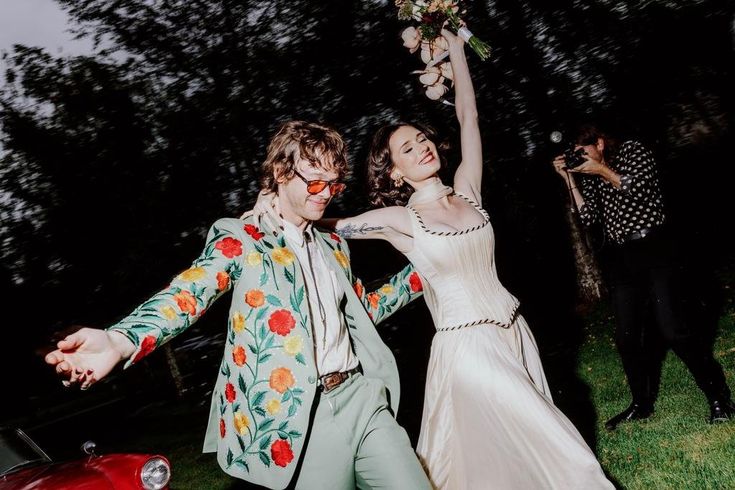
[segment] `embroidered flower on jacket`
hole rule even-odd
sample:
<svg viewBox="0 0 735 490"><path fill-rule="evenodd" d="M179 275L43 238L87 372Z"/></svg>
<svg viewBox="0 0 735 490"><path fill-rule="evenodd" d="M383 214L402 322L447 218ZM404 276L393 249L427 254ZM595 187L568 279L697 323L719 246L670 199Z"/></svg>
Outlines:
<svg viewBox="0 0 735 490"><path fill-rule="evenodd" d="M247 431L250 422L247 416L238 411L234 415L234 425L236 430L240 435L244 435Z"/></svg>
<svg viewBox="0 0 735 490"><path fill-rule="evenodd" d="M271 455L275 464L279 466L284 467L292 461L294 457L291 447L287 440L281 439L277 439L271 446Z"/></svg>
<svg viewBox="0 0 735 490"><path fill-rule="evenodd" d="M196 299L188 290L182 290L174 295L173 298L176 302L178 306L181 311L187 313L192 316L196 314L196 308L197 304Z"/></svg>
<svg viewBox="0 0 735 490"><path fill-rule="evenodd" d="M257 308L261 306L265 303L265 296L262 290L256 289L252 289L247 291L245 295L245 302L253 308Z"/></svg>
<svg viewBox="0 0 735 490"><path fill-rule="evenodd" d="M246 363L247 359L246 351L242 345L237 345L233 350L232 354L233 360L237 366L242 367Z"/></svg>
<svg viewBox="0 0 735 490"><path fill-rule="evenodd" d="M414 272L410 275L409 280L409 284L412 292L420 292L423 290L423 286L421 280L419 276L416 272Z"/></svg>
<svg viewBox="0 0 735 490"><path fill-rule="evenodd" d="M336 243L341 243L341 237L335 233L331 232L333 233L330 233L330 236L332 240L338 242Z"/></svg>
<svg viewBox="0 0 735 490"><path fill-rule="evenodd" d="M354 288L355 292L360 299L363 295L364 289L361 282L359 281L354 284Z"/></svg>
<svg viewBox="0 0 735 490"><path fill-rule="evenodd" d="M150 335L145 337L141 343L139 350L132 362L134 363L137 362L144 357L152 352L156 347L156 338Z"/></svg>
<svg viewBox="0 0 735 490"><path fill-rule="evenodd" d="M179 274L178 278L188 282L192 282L200 279L206 276L206 270L202 267L191 268L186 270Z"/></svg>
<svg viewBox="0 0 735 490"><path fill-rule="evenodd" d="M235 388L233 384L228 382L226 385L225 390L225 397L229 403L233 403L235 401L236 397L236 392Z"/></svg>
<svg viewBox="0 0 735 490"><path fill-rule="evenodd" d="M367 299L369 302L370 306L374 309L378 308L380 297L380 295L374 292L367 294Z"/></svg>
<svg viewBox="0 0 735 490"><path fill-rule="evenodd" d="M292 251L287 248L283 247L283 248L279 247L274 249L271 255L272 255L274 261L283 266L287 266L292 264L295 260L295 256Z"/></svg>
<svg viewBox="0 0 735 490"><path fill-rule="evenodd" d="M257 226L250 224L245 224L243 228L245 232L249 235L255 240L257 241L264 237L266 235L262 232L261 232Z"/></svg>
<svg viewBox="0 0 735 490"><path fill-rule="evenodd" d="M265 406L267 411L270 415L274 415L280 412L281 408L281 403L277 398L276 400L275 398L268 401Z"/></svg>
<svg viewBox="0 0 735 490"><path fill-rule="evenodd" d="M279 335L284 336L288 335L295 326L296 322L290 311L284 309L280 309L273 312L269 317L268 324L271 331Z"/></svg>
<svg viewBox="0 0 735 490"><path fill-rule="evenodd" d="M295 380L292 373L288 368L282 367L274 368L269 377L269 386L277 392L283 394L285 391L294 386Z"/></svg>
<svg viewBox="0 0 735 490"><path fill-rule="evenodd" d="M380 292L386 295L393 293L394 289L392 285L388 284L386 284L380 288Z"/></svg>
<svg viewBox="0 0 735 490"><path fill-rule="evenodd" d="M300 353L303 347L303 339L299 336L290 336L284 340L283 345L284 351L289 355L294 356Z"/></svg>
<svg viewBox="0 0 735 490"><path fill-rule="evenodd" d="M252 251L248 252L246 256L246 261L249 266L256 266L260 265L262 261L262 257L260 253L256 251Z"/></svg>
<svg viewBox="0 0 735 490"><path fill-rule="evenodd" d="M335 250L337 251L334 251L334 255L338 263L344 268L348 268L349 266L349 261L345 253L339 250Z"/></svg>
<svg viewBox="0 0 735 490"><path fill-rule="evenodd" d="M226 427L225 420L222 418L220 418L219 425L219 429L221 438L224 438L226 434Z"/></svg>
<svg viewBox="0 0 735 490"><path fill-rule="evenodd" d="M160 310L166 319L171 320L175 319L177 316L177 314L173 307L169 306L171 305L166 305L161 308L161 310Z"/></svg>
<svg viewBox="0 0 735 490"><path fill-rule="evenodd" d="M222 291L226 289L228 287L230 278L228 274L223 271L221 271L216 274L217 286L218 291Z"/></svg>
<svg viewBox="0 0 735 490"><path fill-rule="evenodd" d="M239 333L243 331L245 327L245 319L243 315L239 312L235 312L232 317L232 327L235 332Z"/></svg>
<svg viewBox="0 0 735 490"><path fill-rule="evenodd" d="M222 254L227 258L231 258L242 255L242 243L238 240L231 237L226 237L219 241L215 244L215 248L221 251Z"/></svg>

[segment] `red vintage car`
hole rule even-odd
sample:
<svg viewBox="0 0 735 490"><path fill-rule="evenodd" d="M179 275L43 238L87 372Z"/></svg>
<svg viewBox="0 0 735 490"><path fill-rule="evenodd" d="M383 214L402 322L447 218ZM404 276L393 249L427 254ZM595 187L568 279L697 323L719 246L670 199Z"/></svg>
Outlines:
<svg viewBox="0 0 735 490"><path fill-rule="evenodd" d="M0 490L167 490L171 474L170 463L164 456L128 453L122 454L96 455L94 443L90 441L81 446L86 456L77 460L65 462L55 462L20 429L0 428Z"/></svg>

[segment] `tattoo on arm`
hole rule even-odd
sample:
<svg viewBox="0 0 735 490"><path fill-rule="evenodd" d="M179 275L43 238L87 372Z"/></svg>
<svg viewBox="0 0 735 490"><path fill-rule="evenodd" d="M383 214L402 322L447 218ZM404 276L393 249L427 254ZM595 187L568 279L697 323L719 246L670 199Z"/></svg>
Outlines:
<svg viewBox="0 0 735 490"><path fill-rule="evenodd" d="M367 234L371 232L379 231L384 229L384 227L378 226L369 226L366 222L358 226L350 224L345 225L344 227L338 228L335 230L338 235L346 239L352 238L358 235L363 235Z"/></svg>

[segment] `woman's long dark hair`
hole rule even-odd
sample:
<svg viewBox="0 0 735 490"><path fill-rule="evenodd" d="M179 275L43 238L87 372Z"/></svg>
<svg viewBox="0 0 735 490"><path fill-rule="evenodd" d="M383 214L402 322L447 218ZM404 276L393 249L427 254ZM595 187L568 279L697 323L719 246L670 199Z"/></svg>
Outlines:
<svg viewBox="0 0 735 490"><path fill-rule="evenodd" d="M420 131L436 145L442 168L446 167L444 153L448 146L445 142L438 143L436 131L432 127L418 123L399 122L392 124L386 125L378 129L372 139L367 160L367 179L369 190L369 199L372 205L378 207L384 207L397 205L404 206L413 192L413 188L404 181L400 186L396 187L391 175L394 166L391 156L389 143L392 136L398 129L405 126L414 127Z"/></svg>

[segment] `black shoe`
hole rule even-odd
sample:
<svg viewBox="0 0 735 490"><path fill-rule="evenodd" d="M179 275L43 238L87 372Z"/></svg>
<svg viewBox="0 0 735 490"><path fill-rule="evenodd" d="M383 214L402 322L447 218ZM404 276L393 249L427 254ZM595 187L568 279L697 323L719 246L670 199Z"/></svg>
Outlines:
<svg viewBox="0 0 735 490"><path fill-rule="evenodd" d="M605 424L607 430L612 431L616 429L618 424L622 422L629 422L629 421L646 419L653 414L653 407L636 403L632 403L627 409L607 421Z"/></svg>
<svg viewBox="0 0 735 490"><path fill-rule="evenodd" d="M735 417L735 405L732 400L729 399L724 401L720 400L715 400L710 403L710 409L711 413L709 422L712 424L724 422Z"/></svg>

